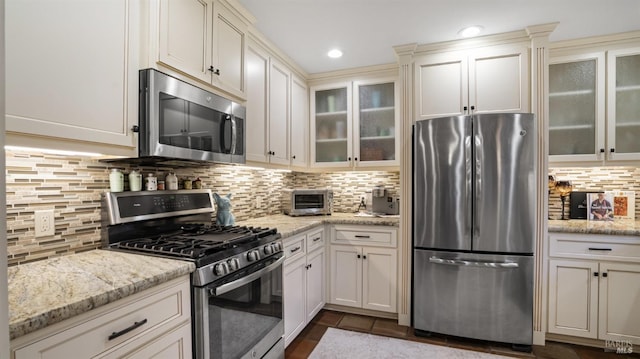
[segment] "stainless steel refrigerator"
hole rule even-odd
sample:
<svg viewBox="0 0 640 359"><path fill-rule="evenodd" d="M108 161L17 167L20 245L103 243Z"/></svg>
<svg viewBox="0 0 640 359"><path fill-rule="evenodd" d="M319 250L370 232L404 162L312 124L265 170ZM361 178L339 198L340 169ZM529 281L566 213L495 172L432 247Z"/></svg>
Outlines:
<svg viewBox="0 0 640 359"><path fill-rule="evenodd" d="M413 326L419 332L432 332L491 341L511 343L514 347L527 349L532 343L533 284L536 190L536 127L534 114L513 114L499 113L420 120L414 125L413 144L413 264L412 282L413 298Z"/></svg>

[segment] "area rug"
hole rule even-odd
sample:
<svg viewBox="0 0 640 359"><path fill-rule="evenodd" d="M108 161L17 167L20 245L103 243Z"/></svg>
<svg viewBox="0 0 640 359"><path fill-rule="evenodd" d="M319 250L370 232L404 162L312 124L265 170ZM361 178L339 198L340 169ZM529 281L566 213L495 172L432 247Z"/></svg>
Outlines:
<svg viewBox="0 0 640 359"><path fill-rule="evenodd" d="M508 357L491 354L422 343L399 339L355 332L332 328L328 328L318 344L314 349L309 358L313 359L364 358L368 359L409 358L468 359L485 359L508 358Z"/></svg>

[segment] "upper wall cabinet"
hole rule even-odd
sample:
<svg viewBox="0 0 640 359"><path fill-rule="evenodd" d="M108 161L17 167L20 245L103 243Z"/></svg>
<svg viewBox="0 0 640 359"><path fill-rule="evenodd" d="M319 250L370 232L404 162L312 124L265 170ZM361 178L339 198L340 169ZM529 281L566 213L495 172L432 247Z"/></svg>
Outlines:
<svg viewBox="0 0 640 359"><path fill-rule="evenodd" d="M250 22L246 13L237 10L237 5L232 5L224 0L160 0L158 5L153 2L150 7L150 39L152 43L149 49L149 66L156 67L155 64L163 65L242 99L246 98L245 70L245 57L247 42L247 29ZM157 41L157 51L152 50ZM157 22L158 26L152 26Z"/></svg>
<svg viewBox="0 0 640 359"><path fill-rule="evenodd" d="M250 40L246 57L247 65L247 139L246 143L247 161L297 167L306 167L306 155L308 112L307 100L308 96L308 90L305 81L295 75L292 70L278 60L262 47Z"/></svg>
<svg viewBox="0 0 640 359"><path fill-rule="evenodd" d="M310 96L312 117L311 126L311 151L312 165L316 167L354 168L371 167L394 167L399 165L399 145L396 136L399 116L398 99L398 84L395 78L374 78L312 87Z"/></svg>
<svg viewBox="0 0 640 359"><path fill-rule="evenodd" d="M70 1L31 1L7 0L6 5L6 120L7 144L99 152L112 155L130 156L136 154L137 138L131 129L137 122L139 30L140 5L138 1L119 0L96 2Z"/></svg>
<svg viewBox="0 0 640 359"><path fill-rule="evenodd" d="M640 80L640 47L629 47L613 44L598 47L600 51L588 52L594 48L573 50L569 48L557 48L550 59L549 78L549 161L551 165L564 165L571 163L613 164L640 160Z"/></svg>
<svg viewBox="0 0 640 359"><path fill-rule="evenodd" d="M501 45L469 50L428 54L416 58L415 63L416 105L417 117L421 119L492 112L529 112L529 70L528 47L516 45Z"/></svg>

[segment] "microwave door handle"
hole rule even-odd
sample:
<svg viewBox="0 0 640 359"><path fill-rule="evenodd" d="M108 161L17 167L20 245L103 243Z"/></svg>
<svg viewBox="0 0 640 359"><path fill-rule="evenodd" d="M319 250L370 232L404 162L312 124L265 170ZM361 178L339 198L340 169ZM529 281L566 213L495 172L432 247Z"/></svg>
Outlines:
<svg viewBox="0 0 640 359"><path fill-rule="evenodd" d="M231 116L230 118L231 124L232 137L231 144L230 153L232 154L236 154L237 138L237 127L235 117Z"/></svg>
<svg viewBox="0 0 640 359"><path fill-rule="evenodd" d="M217 296L219 296L249 283L265 274L270 272L276 269L283 264L286 256L283 256L277 260L273 263L268 266L246 276L238 279L234 281L224 284L213 289L213 293Z"/></svg>
<svg viewBox="0 0 640 359"><path fill-rule="evenodd" d="M228 121L229 123L231 119L231 115L225 115L225 117L223 125L223 129L221 135L221 141L223 145L222 152L226 154L230 153L231 145L231 143L227 148L226 137L228 125Z"/></svg>

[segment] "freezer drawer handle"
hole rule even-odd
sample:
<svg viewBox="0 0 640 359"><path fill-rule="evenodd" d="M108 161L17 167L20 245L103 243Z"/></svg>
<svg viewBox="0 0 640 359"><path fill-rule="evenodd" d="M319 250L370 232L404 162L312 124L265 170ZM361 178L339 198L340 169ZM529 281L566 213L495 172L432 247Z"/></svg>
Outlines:
<svg viewBox="0 0 640 359"><path fill-rule="evenodd" d="M431 263L440 264L462 266L477 267L500 268L518 268L518 263L510 262L480 262L461 260L444 259L436 257L430 257L429 260Z"/></svg>

